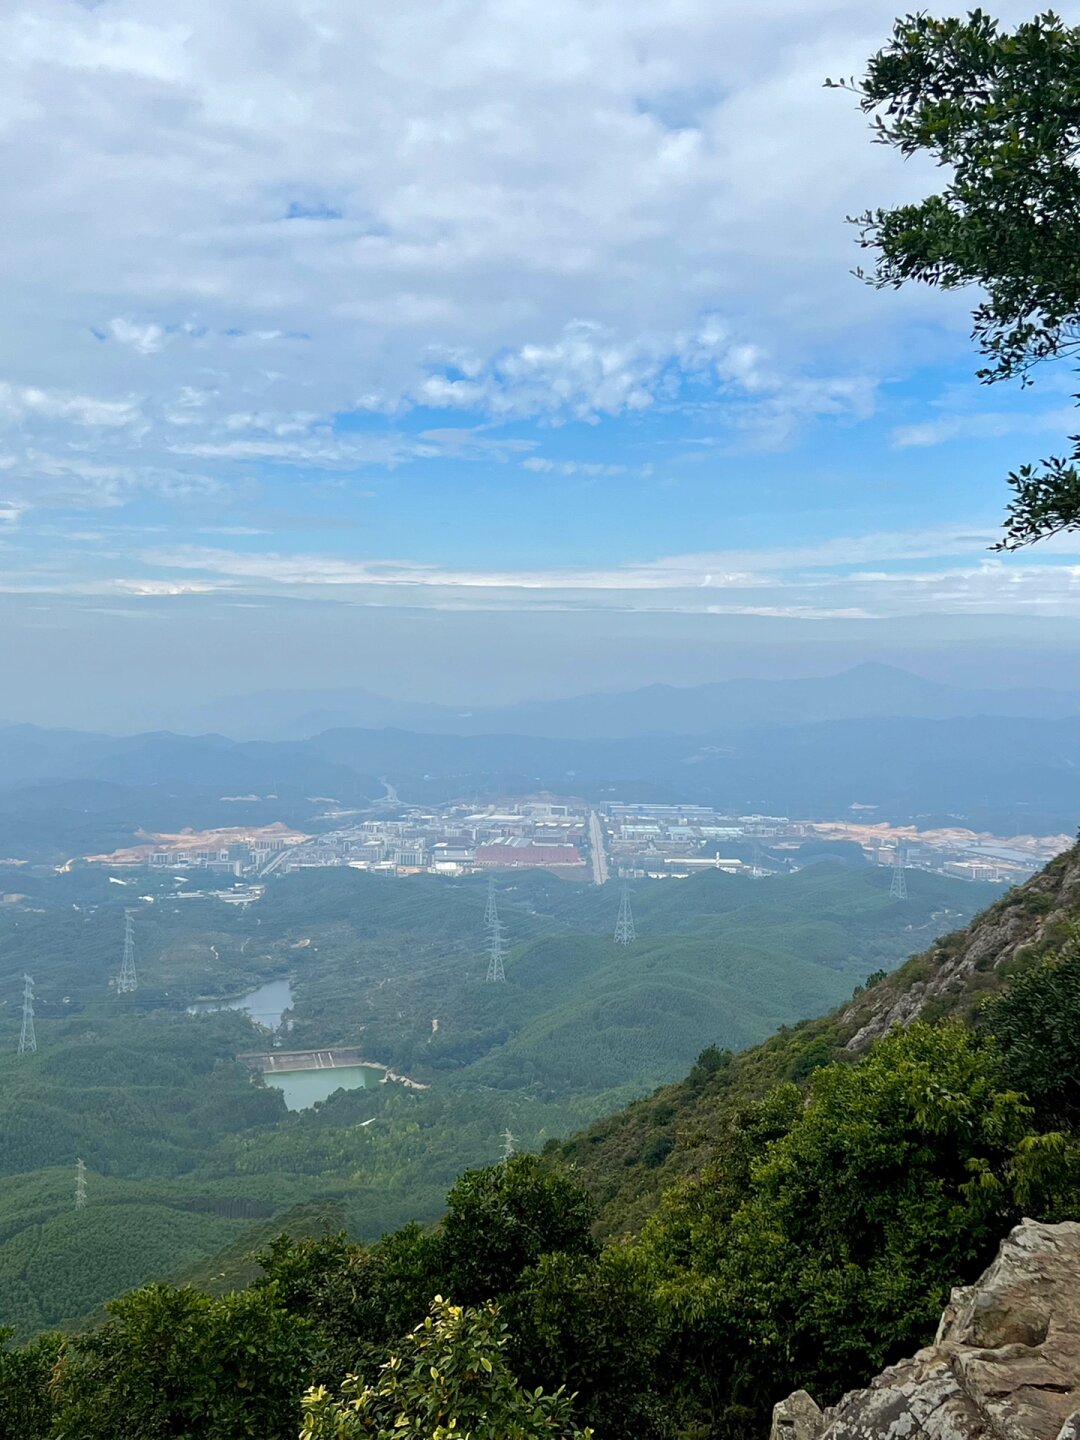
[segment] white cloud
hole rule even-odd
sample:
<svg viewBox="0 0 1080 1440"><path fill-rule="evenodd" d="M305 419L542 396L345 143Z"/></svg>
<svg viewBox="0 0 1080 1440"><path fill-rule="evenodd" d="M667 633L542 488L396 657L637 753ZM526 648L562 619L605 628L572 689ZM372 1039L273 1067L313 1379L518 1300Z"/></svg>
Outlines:
<svg viewBox="0 0 1080 1440"><path fill-rule="evenodd" d="M136 597L164 597L214 593L222 588L221 583L164 581L158 580L118 579L110 583L108 588L120 594Z"/></svg>
<svg viewBox="0 0 1080 1440"><path fill-rule="evenodd" d="M138 354L149 355L159 352L167 341L164 329L159 325L152 323L139 324L122 318L115 318L109 322L108 331L117 342L131 346Z"/></svg>
<svg viewBox="0 0 1080 1440"><path fill-rule="evenodd" d="M859 617L929 613L1040 613L1080 615L1080 564L1074 548L1072 563L1040 563L987 555L985 545L993 531L957 525L932 531L888 532L824 540L816 544L678 555L599 568L576 567L479 569L387 559L357 560L322 554L259 553L191 546L150 549L140 557L149 569L202 575L210 583L222 580L248 593L301 592L326 595L343 593L358 603L384 604L387 590L412 592L409 603L438 608L637 608L695 613L785 615L798 618ZM917 559L934 563L916 569Z"/></svg>
<svg viewBox="0 0 1080 1440"><path fill-rule="evenodd" d="M657 415L709 419L717 451L784 448L813 420L860 421L874 410L882 377L940 351L942 324L967 346L965 312L936 296L876 294L849 277L856 254L844 214L921 193L928 174L872 145L851 99L822 90L823 75L856 70L893 24L893 0L621 0L358 5L348 0L187 0L10 0L0 8L0 178L10 199L0 236L6 303L0 311L1 526L10 549L47 507L107 510L152 497L198 511L184 537L234 534L256 540L261 524L230 526L209 505L285 481L343 484L358 471L440 461L501 463L530 475L590 479L649 472L590 443L561 455L540 440L551 425ZM934 560L908 590L949 607L987 598L998 573L938 562L977 555L994 534L912 530L797 547L715 552L557 570L184 548L147 553L142 580L122 539L110 541L115 585L140 596L217 586L423 592L431 603L498 603L509 592L535 603L743 607L747 613L860 613L905 604L893 565ZM1009 571L1009 604L1061 603L1064 568ZM895 433L897 446L927 445L999 422L941 415ZM364 412L367 430L337 423L342 412ZM1004 20L1028 14L1018 0L1003 0ZM42 585L77 583L60 568Z"/></svg>
<svg viewBox="0 0 1080 1440"><path fill-rule="evenodd" d="M1077 411L1072 407L1035 412L943 413L930 420L899 427L892 432L892 443L900 448L929 447L959 439L992 440L1015 434L1054 434L1059 436L1077 428Z"/></svg>
<svg viewBox="0 0 1080 1440"><path fill-rule="evenodd" d="M521 467L531 472L541 474L557 474L569 477L582 476L588 478L611 477L624 474L627 467L619 464L579 461L558 461L548 458L534 456L521 461Z"/></svg>
<svg viewBox="0 0 1080 1440"><path fill-rule="evenodd" d="M115 400L61 392L0 381L0 423L16 424L28 419L40 418L68 422L76 426L109 428L131 426L140 420L139 403L133 399Z"/></svg>
<svg viewBox="0 0 1080 1440"><path fill-rule="evenodd" d="M339 0L299 7L291 0L190 0L179 17L167 0L11 0L0 16L0 174L11 197L0 242L9 300L0 319L0 342L10 367L0 411L63 427L147 427L139 443L151 451L182 426L195 446L217 446L227 420L255 446L298 414L322 419L353 409L396 414L412 403L515 417L594 418L670 404L681 384L724 405L748 444L782 445L809 416L867 414L880 370L897 351L897 319L924 304L918 297L879 297L851 281L852 241L841 217L868 202L917 192L921 176L868 143L864 123L846 98L821 90L823 74L856 68L891 26L891 0L681 0L673 7L635 0L509 6L486 0L441 9L421 0L364 8ZM267 458L255 449L194 452L218 462Z"/></svg>

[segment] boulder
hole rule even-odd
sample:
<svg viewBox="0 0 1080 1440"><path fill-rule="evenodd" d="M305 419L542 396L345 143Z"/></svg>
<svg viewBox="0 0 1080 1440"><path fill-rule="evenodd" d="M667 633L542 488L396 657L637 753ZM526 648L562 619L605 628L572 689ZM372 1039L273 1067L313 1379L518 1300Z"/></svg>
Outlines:
<svg viewBox="0 0 1080 1440"><path fill-rule="evenodd" d="M1080 1223L1044 1224L1025 1219L1004 1241L996 1259L973 1286L954 1289L933 1345L879 1375L867 1389L850 1392L833 1408L822 1412L803 1390L775 1406L771 1440L1080 1440Z"/></svg>
<svg viewBox="0 0 1080 1440"><path fill-rule="evenodd" d="M798 1390L774 1407L772 1423L771 1440L816 1440L825 1426L823 1413L811 1396L804 1390Z"/></svg>

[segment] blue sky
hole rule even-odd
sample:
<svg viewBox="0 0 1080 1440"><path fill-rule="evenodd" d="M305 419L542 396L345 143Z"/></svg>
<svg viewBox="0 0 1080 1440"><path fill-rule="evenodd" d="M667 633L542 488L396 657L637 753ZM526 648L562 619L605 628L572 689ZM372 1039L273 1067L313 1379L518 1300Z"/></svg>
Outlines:
<svg viewBox="0 0 1080 1440"><path fill-rule="evenodd" d="M978 386L968 334L970 297L871 291L849 274L858 257L846 213L923 194L938 177L873 145L848 97L821 88L824 75L853 73L888 34L895 7L872 0L597 0L597 4L411 0L361 8L342 0L194 0L179 9L160 0L13 0L0 17L0 154L6 202L0 241L0 658L28 693L42 682L25 658L31 641L54 669L72 663L73 614L111 618L96 632L104 678L118 672L131 621L207 643L231 607L229 633L264 648L277 615L298 604L348 607L352 625L396 645L386 612L561 614L600 637L599 614L693 617L767 619L779 650L814 652L828 623L865 628L839 659L875 651L868 638L934 616L958 646L1045 619L1059 657L1063 622L1080 617L1080 545L1071 537L1009 559L991 556L1010 467L1058 448L1075 424L1069 374L1046 372L1028 393ZM477 651L446 655L461 687L504 698ZM534 673L535 692L586 684L590 666L559 672L555 639ZM305 668L299 639L242 681L284 684ZM220 658L188 678L207 694L239 682ZM638 671L611 680L660 678L664 648L642 643Z"/></svg>

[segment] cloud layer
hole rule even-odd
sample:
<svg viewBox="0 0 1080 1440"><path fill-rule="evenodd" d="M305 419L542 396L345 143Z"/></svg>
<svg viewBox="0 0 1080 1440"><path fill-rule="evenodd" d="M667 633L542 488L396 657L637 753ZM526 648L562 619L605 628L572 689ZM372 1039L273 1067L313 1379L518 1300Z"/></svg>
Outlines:
<svg viewBox="0 0 1080 1440"><path fill-rule="evenodd" d="M321 462L326 448L301 438L347 412L396 414L415 405L500 416L600 417L669 403L689 386L701 400L725 397L742 407L741 423L782 427L807 414L865 410L873 383L864 366L875 307L849 280L850 238L838 220L849 207L909 179L888 167L845 100L820 89L824 73L854 67L884 35L893 7L845 0L679 1L663 8L637 0L534 6L490 0L440 7L418 0L360 9L346 0L193 1L179 10L161 0L14 0L0 19L0 160L8 201L0 249L8 290L0 328L8 374L0 388L0 422L79 446L87 429L103 431L119 465L138 470L144 450L174 454ZM19 468L40 501L51 489L29 445Z"/></svg>
<svg viewBox="0 0 1080 1440"><path fill-rule="evenodd" d="M438 608L599 610L608 609L785 617L791 619L876 619L933 613L1080 616L1080 565L1051 555L1021 565L979 555L995 532L944 526L939 530L844 537L816 545L680 555L603 569L585 568L479 570L398 560L353 560L317 554L248 552L204 546L150 548L140 556L144 564L165 578L142 582L120 581L115 588L122 594L168 595L254 588L267 595L307 594L371 604L408 603Z"/></svg>
<svg viewBox="0 0 1080 1440"><path fill-rule="evenodd" d="M0 309L0 544L8 588L169 597L209 589L406 589L440 603L617 603L807 615L894 613L917 607L1072 607L1076 578L1067 565L988 565L985 526L949 538L914 514L901 526L839 527L837 540L657 557L672 546L643 527L616 547L599 527L593 560L494 563L470 550L473 512L483 520L494 473L525 486L664 486L679 463L782 449L820 425L840 432L867 421L896 377L964 342L963 309L917 293L886 300L852 281L847 212L921 193L928 174L872 145L848 98L821 89L824 75L855 72L892 26L892 0L613 0L356 6L348 0L189 0L10 0L0 16L0 168L8 201L0 243L6 302ZM461 531L406 551L361 533L371 480L420 466L462 485ZM1065 416L930 412L923 406L891 430L897 453L1056 428ZM345 520L334 547L289 550L257 511L304 511L333 490ZM72 514L129 511L125 530ZM626 443L618 454L601 443L618 425ZM236 537L235 549L205 542L223 529ZM569 450L553 436L594 436ZM489 486L481 503L460 477Z"/></svg>

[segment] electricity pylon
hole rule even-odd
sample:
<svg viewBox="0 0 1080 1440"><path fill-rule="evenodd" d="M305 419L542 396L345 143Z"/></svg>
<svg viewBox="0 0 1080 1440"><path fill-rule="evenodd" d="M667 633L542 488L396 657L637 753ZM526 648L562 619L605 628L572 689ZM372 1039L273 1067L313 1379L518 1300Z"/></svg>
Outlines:
<svg viewBox="0 0 1080 1440"><path fill-rule="evenodd" d="M34 982L28 974L24 974L22 1025L18 1047L18 1054L35 1053L37 1048L34 1020Z"/></svg>
<svg viewBox="0 0 1080 1440"><path fill-rule="evenodd" d="M490 876L488 882L486 905L484 915L484 926L489 929L498 919L494 877Z"/></svg>
<svg viewBox="0 0 1080 1440"><path fill-rule="evenodd" d="M489 881L488 894L484 920L488 938L487 942L488 964L486 980L492 983L505 982L504 961L505 950L503 940L504 927L499 919L493 877Z"/></svg>
<svg viewBox="0 0 1080 1440"><path fill-rule="evenodd" d="M122 964L117 986L118 993L131 993L137 989L137 979L134 954L134 930L132 914L131 910L125 910L125 926Z"/></svg>
<svg viewBox="0 0 1080 1440"><path fill-rule="evenodd" d="M489 961L486 979L490 983L505 982L504 960L503 927L497 919L489 929L488 954Z"/></svg>
<svg viewBox="0 0 1080 1440"><path fill-rule="evenodd" d="M622 888L619 912L614 933L614 943L623 946L628 946L636 941L636 933L630 899L629 885L625 881Z"/></svg>
<svg viewBox="0 0 1080 1440"><path fill-rule="evenodd" d="M904 856L899 846L895 853L892 879L890 887L890 897L899 900L907 900L908 896L904 863Z"/></svg>
<svg viewBox="0 0 1080 1440"><path fill-rule="evenodd" d="M75 1206L76 1210L80 1211L86 1208L87 1201L86 1180L86 1166L80 1157L77 1161L76 1171Z"/></svg>
<svg viewBox="0 0 1080 1440"><path fill-rule="evenodd" d="M504 1131L503 1138L504 1143L503 1152L503 1161L509 1160L515 1152L516 1143L515 1138L509 1128Z"/></svg>

